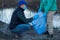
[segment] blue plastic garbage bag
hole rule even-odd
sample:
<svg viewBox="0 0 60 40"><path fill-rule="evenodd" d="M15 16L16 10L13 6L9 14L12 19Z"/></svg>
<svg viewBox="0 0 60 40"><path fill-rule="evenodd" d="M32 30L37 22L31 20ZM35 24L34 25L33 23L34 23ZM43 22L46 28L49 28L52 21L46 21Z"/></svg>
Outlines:
<svg viewBox="0 0 60 40"><path fill-rule="evenodd" d="M46 30L46 18L42 12L39 12L35 14L35 15L39 16L37 17L34 16L32 23L33 27L37 34L43 34Z"/></svg>

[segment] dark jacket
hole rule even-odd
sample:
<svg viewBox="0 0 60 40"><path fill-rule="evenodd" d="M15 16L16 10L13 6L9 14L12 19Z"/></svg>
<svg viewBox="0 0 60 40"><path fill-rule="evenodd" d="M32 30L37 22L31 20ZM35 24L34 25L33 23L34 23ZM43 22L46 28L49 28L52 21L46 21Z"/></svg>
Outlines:
<svg viewBox="0 0 60 40"><path fill-rule="evenodd" d="M11 30L12 29L16 28L17 25L22 24L27 24L33 20L33 18L27 19L26 19L23 11L25 11L23 9L18 7L13 13L10 24L9 26Z"/></svg>

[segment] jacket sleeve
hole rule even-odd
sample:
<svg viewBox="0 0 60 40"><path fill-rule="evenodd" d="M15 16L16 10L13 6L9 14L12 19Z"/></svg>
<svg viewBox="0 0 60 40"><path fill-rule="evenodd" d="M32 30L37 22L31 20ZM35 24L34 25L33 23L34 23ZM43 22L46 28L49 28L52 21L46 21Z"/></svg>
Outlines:
<svg viewBox="0 0 60 40"><path fill-rule="evenodd" d="M17 14L18 18L25 22L26 23L32 22L33 18L30 18L26 19L24 13L20 11L18 11Z"/></svg>
<svg viewBox="0 0 60 40"><path fill-rule="evenodd" d="M40 2L39 10L37 11L42 11L43 10L43 6L44 4L42 0Z"/></svg>
<svg viewBox="0 0 60 40"><path fill-rule="evenodd" d="M48 5L47 8L48 9L44 11L45 15L47 15L47 13L48 13L50 9L53 4L53 0L50 0L47 5Z"/></svg>

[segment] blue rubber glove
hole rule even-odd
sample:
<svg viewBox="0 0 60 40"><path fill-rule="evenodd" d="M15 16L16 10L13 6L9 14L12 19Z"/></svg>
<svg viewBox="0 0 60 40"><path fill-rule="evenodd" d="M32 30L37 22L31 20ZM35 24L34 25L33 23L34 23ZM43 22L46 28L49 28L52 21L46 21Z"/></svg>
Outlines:
<svg viewBox="0 0 60 40"><path fill-rule="evenodd" d="M45 12L42 17L46 17L47 15Z"/></svg>
<svg viewBox="0 0 60 40"><path fill-rule="evenodd" d="M34 20L38 19L39 15L37 13L33 18Z"/></svg>

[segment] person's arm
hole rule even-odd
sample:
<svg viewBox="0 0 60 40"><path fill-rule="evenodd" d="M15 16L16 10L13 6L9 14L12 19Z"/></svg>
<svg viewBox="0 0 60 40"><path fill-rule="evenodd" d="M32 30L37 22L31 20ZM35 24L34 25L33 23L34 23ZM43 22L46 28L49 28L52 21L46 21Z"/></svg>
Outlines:
<svg viewBox="0 0 60 40"><path fill-rule="evenodd" d="M44 2L41 0L40 3L39 10L37 11L42 11L43 9Z"/></svg>
<svg viewBox="0 0 60 40"><path fill-rule="evenodd" d="M20 11L18 11L17 14L18 18L25 22L26 23L28 23L32 21L33 19L34 18L30 18L26 19L24 13Z"/></svg>
<svg viewBox="0 0 60 40"><path fill-rule="evenodd" d="M47 5L48 5L46 10L44 11L44 15L48 15L46 14L48 13L50 9L53 4L53 0L50 0Z"/></svg>

